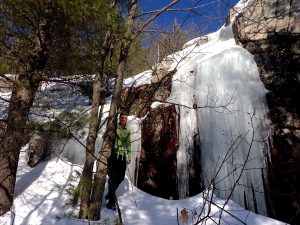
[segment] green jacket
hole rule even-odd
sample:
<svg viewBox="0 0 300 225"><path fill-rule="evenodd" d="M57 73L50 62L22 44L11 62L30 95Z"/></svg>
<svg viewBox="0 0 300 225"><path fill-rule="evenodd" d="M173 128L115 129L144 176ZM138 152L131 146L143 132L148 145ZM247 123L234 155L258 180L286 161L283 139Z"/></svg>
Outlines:
<svg viewBox="0 0 300 225"><path fill-rule="evenodd" d="M119 128L117 130L115 142L115 153L118 155L124 156L126 155L129 157L131 157L131 143L130 130L126 128L125 129Z"/></svg>

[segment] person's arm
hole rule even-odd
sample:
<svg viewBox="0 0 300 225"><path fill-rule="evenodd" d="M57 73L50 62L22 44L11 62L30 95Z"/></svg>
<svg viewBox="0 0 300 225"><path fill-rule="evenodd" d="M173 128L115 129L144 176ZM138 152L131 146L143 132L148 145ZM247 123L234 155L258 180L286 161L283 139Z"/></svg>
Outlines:
<svg viewBox="0 0 300 225"><path fill-rule="evenodd" d="M131 157L132 153L131 148L131 134L129 130L128 129L129 134L128 132L127 143L127 163L129 164L131 161Z"/></svg>

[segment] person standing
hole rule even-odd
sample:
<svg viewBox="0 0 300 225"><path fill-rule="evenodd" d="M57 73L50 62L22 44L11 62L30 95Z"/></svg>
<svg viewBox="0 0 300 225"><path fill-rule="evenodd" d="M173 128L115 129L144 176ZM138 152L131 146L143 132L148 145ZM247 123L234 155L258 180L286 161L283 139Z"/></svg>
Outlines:
<svg viewBox="0 0 300 225"><path fill-rule="evenodd" d="M122 112L119 117L119 121L113 148L112 153L108 165L108 192L105 197L107 201L106 207L115 211L116 207L116 197L115 193L120 183L124 180L126 168L126 164L130 164L131 160L131 144L130 131L126 126L128 118L128 114Z"/></svg>

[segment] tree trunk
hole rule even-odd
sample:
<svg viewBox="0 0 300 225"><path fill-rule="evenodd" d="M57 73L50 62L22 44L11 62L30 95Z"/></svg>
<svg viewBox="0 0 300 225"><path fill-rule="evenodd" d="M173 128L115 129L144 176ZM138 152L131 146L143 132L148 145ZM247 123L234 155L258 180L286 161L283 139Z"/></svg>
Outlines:
<svg viewBox="0 0 300 225"><path fill-rule="evenodd" d="M26 133L26 124L28 120L29 113L34 101L36 93L42 80L42 72L45 68L49 55L49 50L53 43L55 29L54 24L57 15L56 12L56 4L52 2L45 3L43 14L44 12L51 13L52 17L50 16L40 19L36 25L31 24L36 31L33 37L32 44L32 48L30 54L26 57L26 61L22 61L24 68L27 68L26 72L20 74L14 84L7 115L7 124L2 141L0 144L0 216L9 211L12 205L13 201L17 170L20 151L21 148L27 141L25 137Z"/></svg>
<svg viewBox="0 0 300 225"><path fill-rule="evenodd" d="M121 94L122 89L126 63L130 46L132 39L134 20L137 13L137 0L131 0L130 3L129 13L126 26L127 30L122 40L120 56L119 57L119 63L118 65L116 82L114 88L115 89L112 97L110 109L107 123L107 127L105 135L104 135L102 148L97 162L97 170L94 177L93 193L92 197L91 206L91 220L100 220L100 214L102 201L106 179L107 171L107 164L110 157L117 126L116 119L117 121L117 109L120 104Z"/></svg>
<svg viewBox="0 0 300 225"><path fill-rule="evenodd" d="M40 79L33 79L33 77L39 78L31 74L22 74L14 87L11 98L8 112L7 127L4 136L0 145L0 215L2 215L9 211L12 205L13 201L16 176L20 150L22 146L26 143L25 136L25 128L29 113L35 97L36 92L40 83Z"/></svg>
<svg viewBox="0 0 300 225"><path fill-rule="evenodd" d="M80 197L81 199L79 216L80 218L89 219L89 215L90 199L92 187L93 169L94 162L96 158L95 154L95 144L97 136L99 120L101 120L101 115L98 115L98 112L101 100L100 94L101 80L103 76L103 71L105 59L108 53L108 51L103 56L102 54L99 63L99 74L97 74L94 80L93 89L93 93L92 108L90 117L89 130L87 139L86 152L86 158L82 174L80 181Z"/></svg>
<svg viewBox="0 0 300 225"><path fill-rule="evenodd" d="M111 25L106 32L104 40L102 46L99 58L98 69L98 74L94 77L93 91L92 108L90 116L89 130L87 139L86 150L86 158L82 174L80 181L80 196L81 200L80 207L79 217L85 219L89 219L95 217L92 215L90 215L90 209L94 208L90 204L91 193L92 189L93 179L93 168L94 162L96 158L95 154L95 143L97 138L98 128L99 121L101 121L101 114L98 113L101 100L100 92L102 78L103 78L105 63L106 58L109 52L113 37L113 33ZM107 15L108 23L110 23L111 19L110 10ZM112 9L116 6L113 2L110 7ZM93 214L92 211L91 209L91 214Z"/></svg>

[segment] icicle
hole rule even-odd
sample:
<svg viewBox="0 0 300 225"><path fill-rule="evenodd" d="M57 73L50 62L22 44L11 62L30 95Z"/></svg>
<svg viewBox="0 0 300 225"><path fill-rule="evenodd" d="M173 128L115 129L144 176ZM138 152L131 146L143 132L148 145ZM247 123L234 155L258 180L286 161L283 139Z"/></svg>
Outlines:
<svg viewBox="0 0 300 225"><path fill-rule="evenodd" d="M176 108L178 116L180 117L178 121L178 130L179 146L177 152L177 179L178 193L179 199L189 196L189 166L191 161L191 157L193 152L194 136L198 131L196 112L196 109L193 108L195 104L195 100L192 96L194 91L192 87L194 83L194 71L191 71L189 66L185 66L178 71L176 75L177 79L173 81L172 86L172 91L171 95L168 100L169 102L173 102L178 105ZM184 90L184 93L181 91Z"/></svg>
<svg viewBox="0 0 300 225"><path fill-rule="evenodd" d="M140 119L130 116L128 118L127 127L130 129L131 133L131 145L132 153L131 162L128 166L127 169L126 174L130 181L136 186L137 186L138 169L139 165L140 158L141 144L141 123Z"/></svg>

